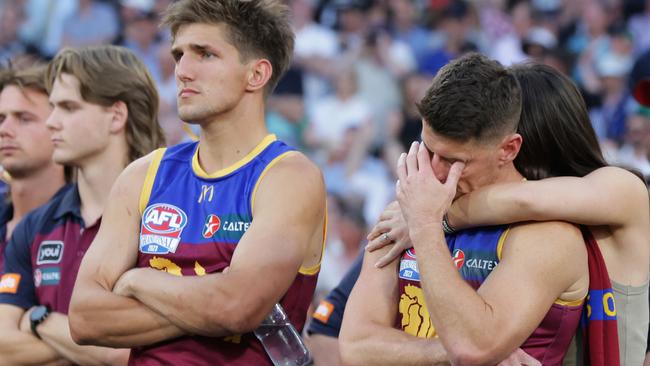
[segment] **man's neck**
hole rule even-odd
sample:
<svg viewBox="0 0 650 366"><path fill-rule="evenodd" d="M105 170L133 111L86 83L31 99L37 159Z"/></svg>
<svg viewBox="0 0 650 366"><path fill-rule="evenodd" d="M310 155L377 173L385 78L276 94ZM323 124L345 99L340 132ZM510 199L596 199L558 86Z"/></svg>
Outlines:
<svg viewBox="0 0 650 366"><path fill-rule="evenodd" d="M495 183L504 183L517 182L521 181L526 178L521 174L517 170L514 165L514 163L510 163L502 169Z"/></svg>
<svg viewBox="0 0 650 366"><path fill-rule="evenodd" d="M201 126L198 157L200 166L208 174L224 169L234 164L243 158L257 146L268 133L265 126L263 105L253 104L252 108L244 108L240 107Z"/></svg>
<svg viewBox="0 0 650 366"><path fill-rule="evenodd" d="M49 166L36 172L28 177L20 178L12 178L10 185L10 194L13 207L13 214L12 221L18 222L25 215L32 210L46 203L65 183L63 167L55 164L50 164Z"/></svg>
<svg viewBox="0 0 650 366"><path fill-rule="evenodd" d="M91 226L101 217L110 192L114 182L124 169L128 160L127 155L126 143L123 145L115 145L111 146L105 151L80 164L78 170L77 181L81 204L81 214L86 226Z"/></svg>
<svg viewBox="0 0 650 366"><path fill-rule="evenodd" d="M27 213L48 202L54 195L65 183L63 167L55 164L50 164L49 166L36 172L28 177L20 178L12 178L10 185L10 195L13 208L13 214L11 218L7 223L6 237L1 240L8 240L12 233L16 225Z"/></svg>

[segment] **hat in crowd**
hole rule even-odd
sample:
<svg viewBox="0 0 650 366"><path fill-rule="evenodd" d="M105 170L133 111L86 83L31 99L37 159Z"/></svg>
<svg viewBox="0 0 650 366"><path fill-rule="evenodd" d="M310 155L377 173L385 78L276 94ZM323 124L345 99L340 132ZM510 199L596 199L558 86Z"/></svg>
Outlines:
<svg viewBox="0 0 650 366"><path fill-rule="evenodd" d="M120 0L120 4L123 6L127 7L132 8L141 12L147 13L153 11L155 4L155 0Z"/></svg>
<svg viewBox="0 0 650 366"><path fill-rule="evenodd" d="M529 55L529 51L532 46L537 46L541 47L546 50L554 49L557 45L557 38L552 32L545 28L541 27L535 27L530 30L526 36L522 41L522 48L525 53Z"/></svg>
<svg viewBox="0 0 650 366"><path fill-rule="evenodd" d="M637 59L630 74L629 82L632 93L637 101L641 104L650 107L650 50L648 50Z"/></svg>
<svg viewBox="0 0 650 366"><path fill-rule="evenodd" d="M344 11L345 10L357 10L364 11L371 7L371 2L364 0L336 0L332 2L334 3L336 9Z"/></svg>
<svg viewBox="0 0 650 366"><path fill-rule="evenodd" d="M596 60L595 66L597 74L601 77L625 77L631 71L633 62L630 56L620 55L613 52L607 52Z"/></svg>

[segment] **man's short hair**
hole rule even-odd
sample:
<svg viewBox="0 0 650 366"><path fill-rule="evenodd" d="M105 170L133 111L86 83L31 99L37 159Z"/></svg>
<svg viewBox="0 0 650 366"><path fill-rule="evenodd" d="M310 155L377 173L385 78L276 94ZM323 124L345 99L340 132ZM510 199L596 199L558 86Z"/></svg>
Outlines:
<svg viewBox="0 0 650 366"><path fill-rule="evenodd" d="M129 163L166 144L163 131L158 122L159 96L154 82L147 68L133 53L125 48L116 46L96 46L76 49L70 48L64 49L57 54L48 67L46 78L46 87L50 92L55 80L65 73L76 77L80 83L80 93L84 101L107 107L119 101L124 102L128 109L128 116L126 126L126 135Z"/></svg>
<svg viewBox="0 0 650 366"><path fill-rule="evenodd" d="M216 25L226 24L228 40L239 51L241 60L245 62L253 58L267 58L272 65L273 71L265 90L266 95L270 94L277 84L281 76L289 69L294 45L294 34L288 18L289 12L288 7L278 0L181 0L170 5L165 14L162 23L169 26L173 37L175 37L179 28L184 25L196 23L204 23Z"/></svg>
<svg viewBox="0 0 650 366"><path fill-rule="evenodd" d="M9 67L0 71L0 91L4 89L7 86L16 86L24 92L27 88L28 89L47 95L47 90L45 81L45 77L47 66L45 65L35 65L24 68L17 68Z"/></svg>
<svg viewBox="0 0 650 366"><path fill-rule="evenodd" d="M417 105L422 117L435 133L456 141L465 142L472 140L483 142L493 141L516 131L521 111L521 91L517 80L512 73L497 62L477 53L472 53L455 60L443 67L435 77L425 96Z"/></svg>

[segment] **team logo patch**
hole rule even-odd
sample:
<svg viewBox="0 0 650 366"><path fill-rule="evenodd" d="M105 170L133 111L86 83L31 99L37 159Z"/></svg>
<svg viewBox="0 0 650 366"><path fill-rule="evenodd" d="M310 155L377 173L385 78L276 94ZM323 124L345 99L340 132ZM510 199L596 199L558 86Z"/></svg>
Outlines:
<svg viewBox="0 0 650 366"><path fill-rule="evenodd" d="M34 272L34 283L36 287L58 285L60 282L61 276L59 267L46 267L44 268L37 268Z"/></svg>
<svg viewBox="0 0 650 366"><path fill-rule="evenodd" d="M319 304L314 313L313 312L313 317L318 320L324 323L327 323L334 309L334 305L329 302L325 300L322 300Z"/></svg>
<svg viewBox="0 0 650 366"><path fill-rule="evenodd" d="M47 264L53 264L60 263L62 256L64 247L64 243L61 241L42 241L38 249L36 265Z"/></svg>
<svg viewBox="0 0 650 366"><path fill-rule="evenodd" d="M17 273L5 273L0 279L0 293L7 293L16 294L20 283L21 275Z"/></svg>
<svg viewBox="0 0 650 366"><path fill-rule="evenodd" d="M202 235L204 238L209 239L213 237L214 235L219 229L221 225L221 221L219 217L217 215L211 214L207 216Z"/></svg>
<svg viewBox="0 0 650 366"><path fill-rule="evenodd" d="M463 265L465 261L465 253L460 249L456 249L453 254L453 261L458 270L460 270Z"/></svg>
<svg viewBox="0 0 650 366"><path fill-rule="evenodd" d="M413 281L420 281L419 271L414 250L411 248L406 251L400 260L399 277L400 278Z"/></svg>
<svg viewBox="0 0 650 366"><path fill-rule="evenodd" d="M140 238L140 250L142 253L155 254L161 254L174 253L179 245L181 234L188 221L185 212L179 208L173 205L163 203L159 203L150 206L145 210L142 219Z"/></svg>

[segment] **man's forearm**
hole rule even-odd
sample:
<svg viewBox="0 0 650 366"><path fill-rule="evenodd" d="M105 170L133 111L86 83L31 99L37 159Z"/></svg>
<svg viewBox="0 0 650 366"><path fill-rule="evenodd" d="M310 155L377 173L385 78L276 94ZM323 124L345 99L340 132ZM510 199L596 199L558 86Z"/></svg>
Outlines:
<svg viewBox="0 0 650 366"><path fill-rule="evenodd" d="M400 330L379 326L368 326L364 335L341 336L339 340L341 355L345 365L368 365L389 366L398 364L411 366L444 364L448 362L447 353L438 339L427 339L414 337Z"/></svg>
<svg viewBox="0 0 650 366"><path fill-rule="evenodd" d="M226 326L225 321L221 322L208 315L217 313L224 315L225 311L218 311L205 304L206 288L212 288L211 297L229 299L208 283L215 280L214 276L223 276L219 273L202 276L192 276L180 277L171 275L165 272L152 269L141 269L136 272L132 272L133 276L128 285L128 295L134 298L163 316L173 324L189 333L215 337L230 335L234 333ZM226 300L217 302L227 307ZM228 319L227 315L219 318Z"/></svg>
<svg viewBox="0 0 650 366"><path fill-rule="evenodd" d="M93 346L82 346L78 345L72 340L68 324L68 317L63 314L54 312L48 316L45 322L38 326L38 331L43 341L55 349L62 355L76 364L92 366L95 365L126 365L128 360L129 349L117 349Z"/></svg>
<svg viewBox="0 0 650 366"><path fill-rule="evenodd" d="M414 246L418 259L418 265L421 277L421 284L432 321L438 333L442 335L446 345L449 346L459 340L466 341L472 339L476 339L476 335L484 335L484 328L474 325L485 324L490 315L490 309L476 292L462 279L454 265L445 242L441 227L437 232L428 231L425 235L411 233ZM468 312L467 309L480 309L484 311Z"/></svg>
<svg viewBox="0 0 650 366"><path fill-rule="evenodd" d="M17 328L10 332L2 330L0 340L0 366L37 366L60 362L66 365L66 359L62 356L53 348L30 333L22 332Z"/></svg>
<svg viewBox="0 0 650 366"><path fill-rule="evenodd" d="M84 344L123 348L129 348L147 345L178 337L186 333L164 317L135 299L117 295L95 284L91 286L85 286L75 290L74 301L71 306L69 316L70 328L73 339L80 344Z"/></svg>

